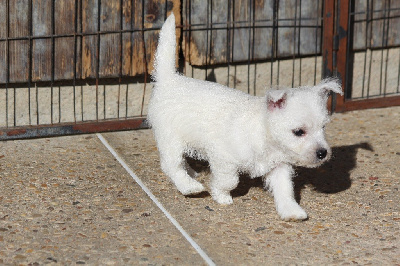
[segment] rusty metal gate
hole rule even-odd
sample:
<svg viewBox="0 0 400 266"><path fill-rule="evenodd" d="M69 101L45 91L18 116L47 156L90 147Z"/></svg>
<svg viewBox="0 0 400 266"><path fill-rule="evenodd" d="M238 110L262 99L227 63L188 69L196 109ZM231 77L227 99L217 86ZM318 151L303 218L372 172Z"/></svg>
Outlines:
<svg viewBox="0 0 400 266"><path fill-rule="evenodd" d="M266 88L272 86L296 86L317 83L324 76L338 76L342 81L346 92L344 96L333 99L333 107L338 111L343 111L366 108L400 105L400 61L399 46L400 2L393 0L248 0L243 1L161 0L72 0L66 1L44 0L0 0L0 15L3 19L0 25L0 140L52 136L132 129L145 127L147 104L152 88L149 75L152 70L152 56L156 47L158 32L168 14L173 11L177 19L177 31L180 42L180 71L192 77L214 81L257 95L262 95Z"/></svg>
<svg viewBox="0 0 400 266"><path fill-rule="evenodd" d="M327 38L326 44L332 44L325 46L324 56L328 55L324 59L328 77L332 73L340 77L345 91L345 95L337 98L335 110L340 112L360 109L384 107L400 105L400 1L390 0L326 0L325 5L325 15L324 38ZM328 34L333 31L332 35Z"/></svg>

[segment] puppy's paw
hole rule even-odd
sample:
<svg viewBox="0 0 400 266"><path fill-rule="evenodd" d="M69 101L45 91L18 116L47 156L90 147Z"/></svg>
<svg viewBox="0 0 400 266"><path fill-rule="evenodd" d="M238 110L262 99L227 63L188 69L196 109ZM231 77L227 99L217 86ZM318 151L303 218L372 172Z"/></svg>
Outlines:
<svg viewBox="0 0 400 266"><path fill-rule="evenodd" d="M188 195L197 194L202 192L206 190L204 186L200 183L194 180L189 181L191 182L185 182L185 184L176 184L177 187L180 192L184 195Z"/></svg>
<svg viewBox="0 0 400 266"><path fill-rule="evenodd" d="M308 218L307 213L296 203L287 203L283 205L278 207L277 208L278 213L282 220L289 221L293 221L304 220Z"/></svg>
<svg viewBox="0 0 400 266"><path fill-rule="evenodd" d="M232 198L229 194L230 193L223 193L219 192L221 193L212 193L212 196L215 201L220 204L224 205L228 205L233 203L233 199Z"/></svg>

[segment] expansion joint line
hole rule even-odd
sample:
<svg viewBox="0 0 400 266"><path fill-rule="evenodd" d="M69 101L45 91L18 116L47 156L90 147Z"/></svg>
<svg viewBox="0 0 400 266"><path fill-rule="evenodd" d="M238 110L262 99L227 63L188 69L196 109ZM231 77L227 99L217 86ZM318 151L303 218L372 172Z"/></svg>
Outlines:
<svg viewBox="0 0 400 266"><path fill-rule="evenodd" d="M108 142L100 133L95 134L103 144L117 160L122 166L129 174L132 178L142 189L148 196L164 214L169 220L176 228L186 239L198 253L205 261L209 266L214 266L215 264L211 259L202 249L191 237L164 207L154 195L141 180L130 168Z"/></svg>

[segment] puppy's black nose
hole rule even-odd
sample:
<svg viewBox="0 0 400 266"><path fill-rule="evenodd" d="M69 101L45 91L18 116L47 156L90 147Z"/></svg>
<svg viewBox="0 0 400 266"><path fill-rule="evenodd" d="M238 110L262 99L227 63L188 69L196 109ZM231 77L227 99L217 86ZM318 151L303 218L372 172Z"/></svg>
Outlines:
<svg viewBox="0 0 400 266"><path fill-rule="evenodd" d="M316 154L318 159L320 160L324 159L327 155L327 150L325 149L320 149L318 150L317 150Z"/></svg>

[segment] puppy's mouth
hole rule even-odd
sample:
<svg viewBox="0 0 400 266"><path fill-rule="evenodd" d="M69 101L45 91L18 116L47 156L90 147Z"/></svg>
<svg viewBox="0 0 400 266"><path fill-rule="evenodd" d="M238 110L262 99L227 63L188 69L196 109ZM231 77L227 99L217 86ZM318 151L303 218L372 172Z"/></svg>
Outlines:
<svg viewBox="0 0 400 266"><path fill-rule="evenodd" d="M313 163L300 165L300 166L310 168L316 168L322 165L327 160L322 160L324 161L321 161Z"/></svg>
<svg viewBox="0 0 400 266"><path fill-rule="evenodd" d="M303 158L306 160L299 160L295 163L297 166L309 168L316 168L320 166L329 160L331 156L331 154L328 150L327 153L323 158L314 157L312 158Z"/></svg>

